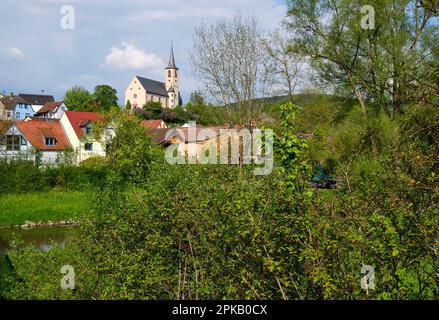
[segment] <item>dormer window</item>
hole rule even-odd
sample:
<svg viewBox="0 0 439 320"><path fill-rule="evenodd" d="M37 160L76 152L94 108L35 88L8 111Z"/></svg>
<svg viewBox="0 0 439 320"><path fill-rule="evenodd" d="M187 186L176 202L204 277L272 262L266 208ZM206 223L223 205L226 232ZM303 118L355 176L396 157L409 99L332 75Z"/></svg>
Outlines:
<svg viewBox="0 0 439 320"><path fill-rule="evenodd" d="M47 137L45 139L45 145L48 146L55 146L56 142L56 139L55 138Z"/></svg>
<svg viewBox="0 0 439 320"><path fill-rule="evenodd" d="M93 151L93 143L85 143L84 148L86 151Z"/></svg>

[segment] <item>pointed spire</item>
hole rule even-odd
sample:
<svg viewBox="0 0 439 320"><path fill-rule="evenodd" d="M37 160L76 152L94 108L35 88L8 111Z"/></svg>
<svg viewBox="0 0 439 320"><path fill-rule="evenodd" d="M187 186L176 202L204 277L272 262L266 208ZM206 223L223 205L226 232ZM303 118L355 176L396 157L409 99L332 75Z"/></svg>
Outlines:
<svg viewBox="0 0 439 320"><path fill-rule="evenodd" d="M166 69L174 69L178 70L178 69L175 63L173 47L172 40L171 42L171 48L169 60L168 67L167 65Z"/></svg>

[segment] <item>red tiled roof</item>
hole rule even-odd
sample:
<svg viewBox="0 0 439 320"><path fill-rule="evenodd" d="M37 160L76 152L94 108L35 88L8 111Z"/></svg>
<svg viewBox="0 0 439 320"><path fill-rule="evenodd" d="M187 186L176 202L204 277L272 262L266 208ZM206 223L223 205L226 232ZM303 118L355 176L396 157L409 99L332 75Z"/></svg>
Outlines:
<svg viewBox="0 0 439 320"><path fill-rule="evenodd" d="M98 113L94 112L89 112L69 111L65 111L65 114L70 122L78 138L81 138L84 134L84 132L83 127L89 123L90 122L95 122L103 119L101 117Z"/></svg>
<svg viewBox="0 0 439 320"><path fill-rule="evenodd" d="M142 126L152 129L156 129L160 128L161 124L162 124L163 120L159 119L157 120L143 120L141 123Z"/></svg>
<svg viewBox="0 0 439 320"><path fill-rule="evenodd" d="M45 103L41 109L36 113L38 114L42 114L52 112L54 112L57 108L63 104L62 100L61 102L49 102Z"/></svg>
<svg viewBox="0 0 439 320"><path fill-rule="evenodd" d="M42 120L35 119L28 121L18 121L14 123L18 129L23 135L28 142L34 147L40 150L64 150L70 147L70 144L59 121L40 119ZM45 146L45 138L55 138L56 142L55 146Z"/></svg>

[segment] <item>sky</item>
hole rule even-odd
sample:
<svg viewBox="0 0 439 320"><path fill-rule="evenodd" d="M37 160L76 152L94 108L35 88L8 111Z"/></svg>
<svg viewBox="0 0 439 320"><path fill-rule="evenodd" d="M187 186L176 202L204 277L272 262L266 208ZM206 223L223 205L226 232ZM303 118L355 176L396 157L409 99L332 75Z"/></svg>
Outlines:
<svg viewBox="0 0 439 320"><path fill-rule="evenodd" d="M124 100L124 92L134 75L138 75L164 82L165 73L164 68L168 61L171 40L173 42L176 64L180 68L181 78L180 88L183 99L187 103L191 92L202 87L192 72L189 59L192 42L193 29L202 22L213 23L219 18L231 18L239 10L243 15L253 14L257 17L262 28L268 31L279 27L286 11L284 0L105 0L1 0L0 21L0 92L8 94L29 93L42 93L54 95L56 100L62 100L65 92L74 85L80 85L92 91L96 85L107 84L115 88L118 92L120 103ZM74 8L74 24L67 18Z"/></svg>

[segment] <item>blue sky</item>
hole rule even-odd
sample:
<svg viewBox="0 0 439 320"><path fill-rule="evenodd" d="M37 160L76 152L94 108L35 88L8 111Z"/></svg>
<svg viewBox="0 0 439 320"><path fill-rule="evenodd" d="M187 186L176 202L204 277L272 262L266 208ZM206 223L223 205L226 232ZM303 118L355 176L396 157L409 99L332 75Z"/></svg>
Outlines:
<svg viewBox="0 0 439 320"><path fill-rule="evenodd" d="M53 94L57 100L62 99L65 91L73 85L82 85L91 91L97 84L109 84L118 90L119 99L123 100L123 94L133 75L140 75L164 82L164 68L168 59L170 42L173 41L177 66L181 69L182 79L181 88L184 101L188 100L189 94L200 86L193 74L188 60L192 44L192 32L194 27L200 24L203 20L209 23L223 17L232 17L238 9L244 14L253 14L258 17L261 27L266 30L278 28L286 12L286 6L282 0L92 0L2 0L0 14L0 92L29 93L39 93L43 90L48 94ZM62 30L60 22L63 16L60 11L64 5L71 5L75 10L75 30Z"/></svg>

